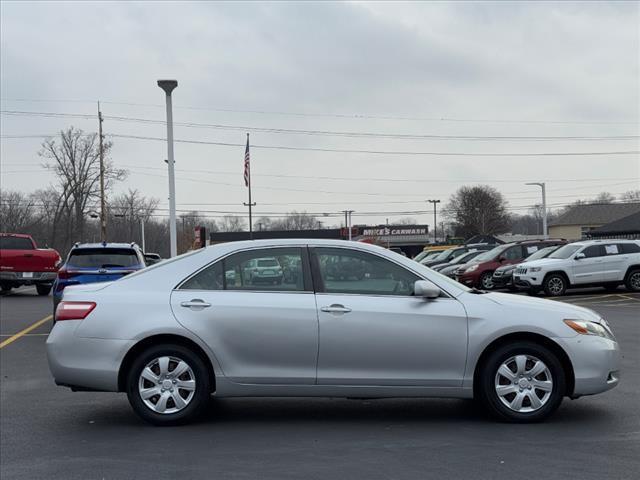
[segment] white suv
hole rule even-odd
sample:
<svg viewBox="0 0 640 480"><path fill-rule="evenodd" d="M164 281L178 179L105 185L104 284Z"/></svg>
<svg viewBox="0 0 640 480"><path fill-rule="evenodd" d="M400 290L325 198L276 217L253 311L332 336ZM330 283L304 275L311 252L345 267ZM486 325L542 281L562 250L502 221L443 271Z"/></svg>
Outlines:
<svg viewBox="0 0 640 480"><path fill-rule="evenodd" d="M640 292L640 240L597 240L576 242L561 247L546 258L520 264L514 272L514 283L518 288L528 290L532 295L543 289L547 296L559 296L564 294L567 288L589 286L603 286L612 289L623 283L631 291Z"/></svg>

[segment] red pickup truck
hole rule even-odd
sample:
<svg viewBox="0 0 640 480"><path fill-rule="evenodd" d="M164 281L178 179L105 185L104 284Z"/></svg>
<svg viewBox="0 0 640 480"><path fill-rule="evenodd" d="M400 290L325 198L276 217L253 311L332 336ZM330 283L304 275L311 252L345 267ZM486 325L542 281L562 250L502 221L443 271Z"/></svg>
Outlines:
<svg viewBox="0 0 640 480"><path fill-rule="evenodd" d="M8 291L13 288L25 285L35 285L39 295L48 295L57 274L57 270L61 263L61 257L55 249L39 249L30 235L20 234L0 233L0 287L2 291Z"/></svg>

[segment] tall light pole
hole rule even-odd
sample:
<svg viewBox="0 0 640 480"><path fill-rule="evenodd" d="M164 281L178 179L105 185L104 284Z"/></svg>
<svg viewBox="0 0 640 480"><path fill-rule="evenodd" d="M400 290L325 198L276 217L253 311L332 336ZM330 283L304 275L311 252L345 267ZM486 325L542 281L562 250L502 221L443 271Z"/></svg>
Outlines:
<svg viewBox="0 0 640 480"><path fill-rule="evenodd" d="M144 217L140 216L141 239L141 243L142 251L146 253L145 236L145 228Z"/></svg>
<svg viewBox="0 0 640 480"><path fill-rule="evenodd" d="M440 200L432 200L430 199L426 201L432 204L433 204L434 224L434 243L437 243L437 218L436 207L439 202L440 204Z"/></svg>
<svg viewBox="0 0 640 480"><path fill-rule="evenodd" d="M157 85L163 89L166 95L167 136L168 156L169 194L170 237L170 256L173 257L177 255L177 239L176 220L175 197L174 155L173 138L172 100L171 94L178 84L177 80L158 80Z"/></svg>
<svg viewBox="0 0 640 480"><path fill-rule="evenodd" d="M542 195L543 220L543 238L548 239L547 215L546 200L546 186L545 182L532 182L530 183L526 183L526 185L535 185L541 187Z"/></svg>

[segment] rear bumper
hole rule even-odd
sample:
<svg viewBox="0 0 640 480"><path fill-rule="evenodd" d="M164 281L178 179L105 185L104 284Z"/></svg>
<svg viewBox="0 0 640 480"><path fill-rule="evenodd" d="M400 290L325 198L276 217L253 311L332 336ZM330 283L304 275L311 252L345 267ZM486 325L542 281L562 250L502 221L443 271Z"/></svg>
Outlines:
<svg viewBox="0 0 640 480"><path fill-rule="evenodd" d="M56 272L27 272L3 271L0 274L0 282L13 284L14 285L32 285L42 283L50 284L54 282L57 276Z"/></svg>
<svg viewBox="0 0 640 480"><path fill-rule="evenodd" d="M47 356L50 370L57 384L74 388L103 391L118 391L118 376L121 363L125 355L135 342L130 340L120 340L77 337L74 333L82 320L68 320L55 323L46 343Z"/></svg>

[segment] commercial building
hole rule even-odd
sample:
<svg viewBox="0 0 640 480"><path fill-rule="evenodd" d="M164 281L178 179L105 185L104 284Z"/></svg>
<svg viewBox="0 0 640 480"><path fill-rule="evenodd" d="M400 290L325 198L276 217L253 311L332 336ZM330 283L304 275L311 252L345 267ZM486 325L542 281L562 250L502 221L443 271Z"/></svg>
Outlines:
<svg viewBox="0 0 640 480"><path fill-rule="evenodd" d="M593 239L621 238L626 239L640 239L640 211L637 212L615 221L609 223L590 231L588 236Z"/></svg>
<svg viewBox="0 0 640 480"><path fill-rule="evenodd" d="M429 242L428 231L428 225L392 225L364 226L360 225L352 227L351 240L377 244L389 248L398 249L411 257L419 253ZM333 239L347 240L349 236L348 228L337 228L335 229L293 230L275 230L253 231L253 239L302 238ZM209 238L211 244L244 240L248 240L250 236L246 230L241 232L211 232Z"/></svg>
<svg viewBox="0 0 640 480"><path fill-rule="evenodd" d="M611 203L607 204L586 204L573 206L564 213L550 223L548 230L550 238L564 238L570 240L579 240L589 238L591 232L604 225L616 221L640 211L640 203Z"/></svg>

